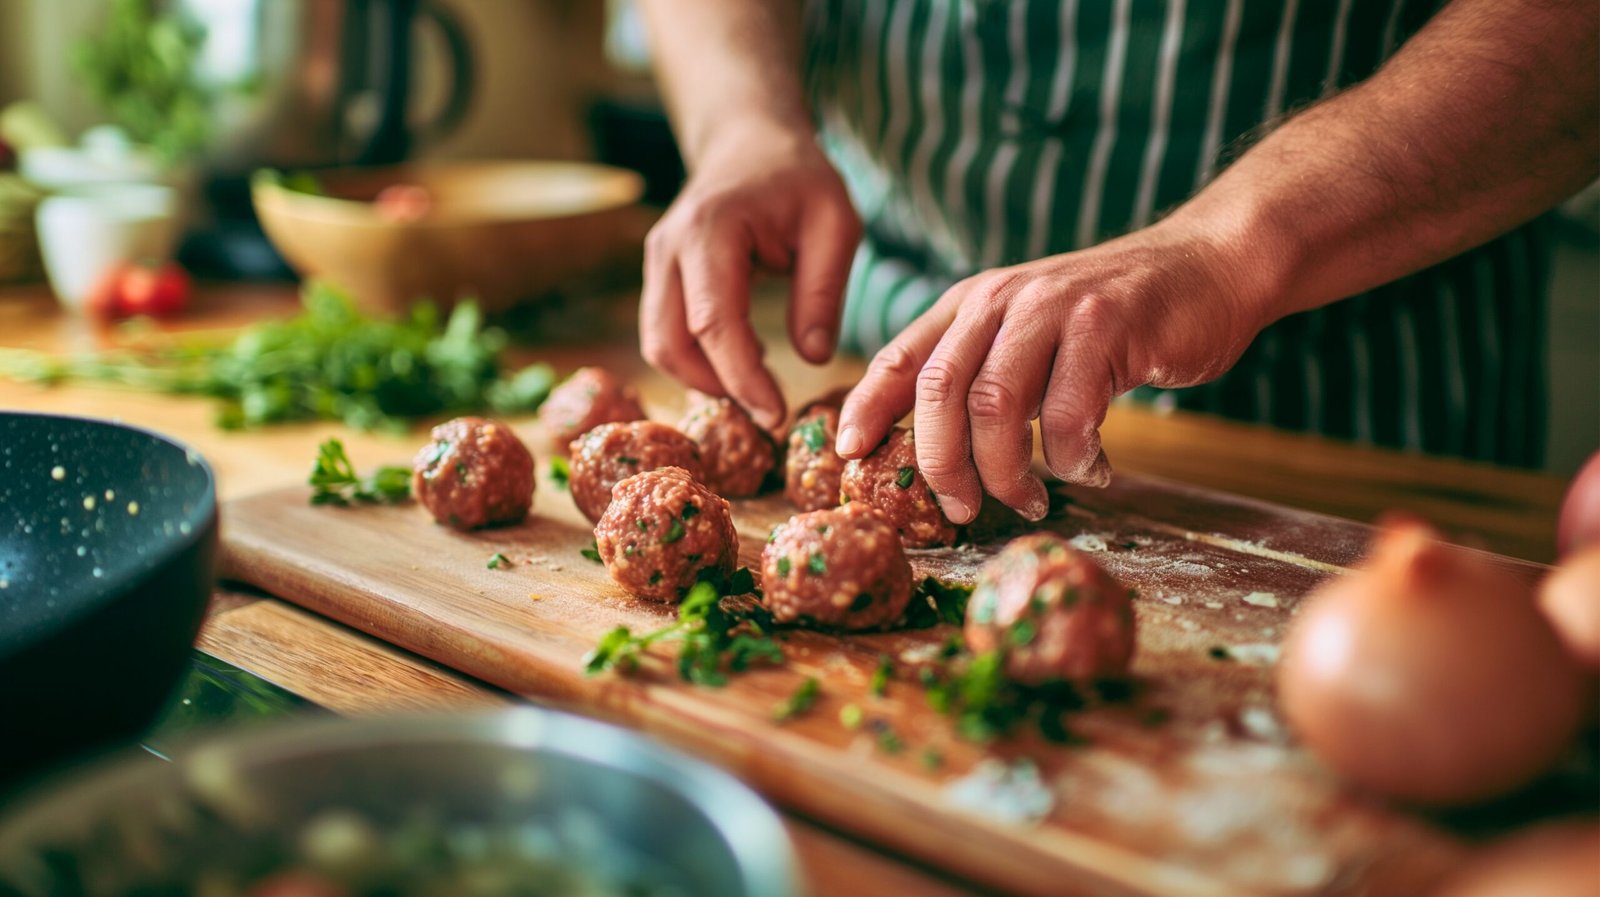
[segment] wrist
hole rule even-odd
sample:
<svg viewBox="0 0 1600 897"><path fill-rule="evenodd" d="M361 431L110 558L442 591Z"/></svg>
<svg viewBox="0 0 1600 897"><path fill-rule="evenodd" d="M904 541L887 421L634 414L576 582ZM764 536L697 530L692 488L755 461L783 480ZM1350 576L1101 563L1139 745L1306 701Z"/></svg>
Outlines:
<svg viewBox="0 0 1600 897"><path fill-rule="evenodd" d="M1298 290L1304 252L1293 228L1284 225L1266 196L1246 185L1234 184L1218 192L1214 184L1158 224L1185 233L1190 241L1197 241L1207 257L1213 260L1213 275L1229 299L1235 315L1242 327L1250 328L1248 338L1283 317L1306 309Z"/></svg>
<svg viewBox="0 0 1600 897"><path fill-rule="evenodd" d="M764 155L786 155L815 146L814 127L803 106L752 102L720 109L695 126L687 127L681 137L686 165L691 171L720 157L741 158L753 153Z"/></svg>

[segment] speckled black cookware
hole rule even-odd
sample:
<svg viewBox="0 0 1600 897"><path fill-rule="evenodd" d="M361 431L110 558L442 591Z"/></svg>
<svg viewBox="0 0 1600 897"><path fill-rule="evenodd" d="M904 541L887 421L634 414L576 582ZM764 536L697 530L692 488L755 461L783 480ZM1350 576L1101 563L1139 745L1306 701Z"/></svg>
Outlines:
<svg viewBox="0 0 1600 897"><path fill-rule="evenodd" d="M155 716L183 671L213 583L217 522L213 473L195 452L158 434L109 422L34 414L0 413L0 790L38 768L135 735Z"/></svg>

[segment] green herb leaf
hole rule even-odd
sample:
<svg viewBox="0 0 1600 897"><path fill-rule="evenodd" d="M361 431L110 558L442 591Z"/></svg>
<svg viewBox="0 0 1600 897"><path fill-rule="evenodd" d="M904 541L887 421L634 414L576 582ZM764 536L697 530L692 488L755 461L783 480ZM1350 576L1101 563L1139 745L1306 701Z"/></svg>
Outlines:
<svg viewBox="0 0 1600 897"><path fill-rule="evenodd" d="M825 557L820 551L811 553L808 559L808 569L811 574L820 576L826 574L827 570L827 565Z"/></svg>
<svg viewBox="0 0 1600 897"><path fill-rule="evenodd" d="M371 476L364 478L358 476L340 440L331 437L320 445L308 482L314 489L310 502L315 505L331 504L347 505L353 501L397 503L410 497L411 472L408 468L388 466L378 468Z"/></svg>
<svg viewBox="0 0 1600 897"><path fill-rule="evenodd" d="M791 433L799 437L810 451L817 453L822 452L827 444L827 438L823 415L816 415L797 425Z"/></svg>
<svg viewBox="0 0 1600 897"><path fill-rule="evenodd" d="M894 660L889 654L880 654L878 665L873 674L870 681L870 689L873 695L883 697L886 693L887 685L894 673Z"/></svg>
<svg viewBox="0 0 1600 897"><path fill-rule="evenodd" d="M790 559L786 556L782 556L777 560L776 569L780 576L787 576L790 572L792 568Z"/></svg>
<svg viewBox="0 0 1600 897"><path fill-rule="evenodd" d="M667 532L662 536L660 540L662 544L671 544L681 540L684 536L686 531L683 522L679 519L673 517Z"/></svg>
<svg viewBox="0 0 1600 897"><path fill-rule="evenodd" d="M580 554L587 559L598 564L602 564L603 560L598 550L596 541L592 539L590 545L579 550Z"/></svg>
<svg viewBox="0 0 1600 897"><path fill-rule="evenodd" d="M570 474L569 462L564 457L556 456L550 459L550 477L554 485L558 490L565 491L569 488Z"/></svg>
<svg viewBox="0 0 1600 897"><path fill-rule="evenodd" d="M846 729L854 730L860 727L863 719L863 713L860 706L852 703L842 707L839 714L839 721Z"/></svg>
<svg viewBox="0 0 1600 897"><path fill-rule="evenodd" d="M511 562L503 553L495 552L489 559L486 565L488 569L497 569L510 568Z"/></svg>
<svg viewBox="0 0 1600 897"><path fill-rule="evenodd" d="M700 513L700 508L692 503L687 503L681 512L681 516L682 520L686 521L691 519Z"/></svg>
<svg viewBox="0 0 1600 897"><path fill-rule="evenodd" d="M628 456L618 456L615 460L619 463L630 466L637 466L641 463L639 458Z"/></svg>
<svg viewBox="0 0 1600 897"><path fill-rule="evenodd" d="M901 489L909 489L913 482L916 472L915 468L910 466L906 466L899 468L895 481L896 486Z"/></svg>
<svg viewBox="0 0 1600 897"><path fill-rule="evenodd" d="M614 668L625 672L632 669L638 657L656 641L676 641L680 642L676 663L680 678L699 685L717 687L727 683L726 671L739 672L759 663L780 664L784 658L782 650L774 640L763 634L772 622L769 614L757 605L734 611L722 606L723 593L712 581L697 582L686 592L678 607L678 618L674 623L653 632L635 636L625 630L609 633L589 656L587 670L592 673Z"/></svg>
<svg viewBox="0 0 1600 897"><path fill-rule="evenodd" d="M962 584L942 582L932 577L926 577L916 587L904 616L905 625L912 629L928 628L942 623L960 626L965 620L967 604L972 595L973 588Z"/></svg>
<svg viewBox="0 0 1600 897"><path fill-rule="evenodd" d="M805 713L812 707L820 691L820 683L816 677L807 677L788 698L777 707L774 714L774 722L783 722Z"/></svg>

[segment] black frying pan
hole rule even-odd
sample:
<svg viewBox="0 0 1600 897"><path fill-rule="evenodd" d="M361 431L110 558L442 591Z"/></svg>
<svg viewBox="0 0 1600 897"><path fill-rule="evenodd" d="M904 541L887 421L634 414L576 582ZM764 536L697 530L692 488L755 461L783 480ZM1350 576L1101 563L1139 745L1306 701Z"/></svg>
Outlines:
<svg viewBox="0 0 1600 897"><path fill-rule="evenodd" d="M155 717L184 670L213 584L217 525L215 485L210 469L195 452L158 434L108 422L34 414L0 413L0 792L46 765L135 736Z"/></svg>

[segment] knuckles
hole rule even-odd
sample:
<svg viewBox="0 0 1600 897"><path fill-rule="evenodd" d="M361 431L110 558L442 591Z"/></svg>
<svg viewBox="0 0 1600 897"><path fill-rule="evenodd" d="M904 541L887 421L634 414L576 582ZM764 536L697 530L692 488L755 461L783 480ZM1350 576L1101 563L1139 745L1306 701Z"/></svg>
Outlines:
<svg viewBox="0 0 1600 897"><path fill-rule="evenodd" d="M955 394L956 376L947 359L935 355L924 365L917 377L916 398L918 404L943 405L949 402Z"/></svg>
<svg viewBox="0 0 1600 897"><path fill-rule="evenodd" d="M998 377L984 372L973 383L967 395L967 410L974 422L994 422L1009 421L1022 416L1022 404L1016 391L1011 385Z"/></svg>

